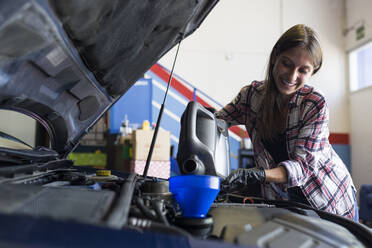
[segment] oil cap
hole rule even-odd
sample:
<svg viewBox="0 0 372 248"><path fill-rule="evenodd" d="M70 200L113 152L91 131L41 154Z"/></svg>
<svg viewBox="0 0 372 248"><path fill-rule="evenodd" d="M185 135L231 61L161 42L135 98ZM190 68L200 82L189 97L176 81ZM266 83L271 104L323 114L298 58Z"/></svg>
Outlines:
<svg viewBox="0 0 372 248"><path fill-rule="evenodd" d="M96 173L97 176L110 176L111 174L111 170L97 170Z"/></svg>

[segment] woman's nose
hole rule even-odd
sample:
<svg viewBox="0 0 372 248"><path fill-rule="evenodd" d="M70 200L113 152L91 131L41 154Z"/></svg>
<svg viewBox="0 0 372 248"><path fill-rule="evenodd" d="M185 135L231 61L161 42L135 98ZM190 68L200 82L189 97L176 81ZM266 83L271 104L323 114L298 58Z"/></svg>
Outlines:
<svg viewBox="0 0 372 248"><path fill-rule="evenodd" d="M289 73L289 79L291 83L292 83L296 82L298 77L298 73L296 69L292 69Z"/></svg>

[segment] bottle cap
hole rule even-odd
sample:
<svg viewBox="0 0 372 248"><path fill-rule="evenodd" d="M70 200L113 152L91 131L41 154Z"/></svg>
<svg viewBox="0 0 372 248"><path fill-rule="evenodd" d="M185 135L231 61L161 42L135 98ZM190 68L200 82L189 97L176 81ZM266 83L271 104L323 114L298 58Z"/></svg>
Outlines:
<svg viewBox="0 0 372 248"><path fill-rule="evenodd" d="M111 170L97 170L96 173L97 176L110 176L111 174Z"/></svg>
<svg viewBox="0 0 372 248"><path fill-rule="evenodd" d="M145 130L149 130L150 128L150 124L148 120L144 120L142 124L142 129Z"/></svg>

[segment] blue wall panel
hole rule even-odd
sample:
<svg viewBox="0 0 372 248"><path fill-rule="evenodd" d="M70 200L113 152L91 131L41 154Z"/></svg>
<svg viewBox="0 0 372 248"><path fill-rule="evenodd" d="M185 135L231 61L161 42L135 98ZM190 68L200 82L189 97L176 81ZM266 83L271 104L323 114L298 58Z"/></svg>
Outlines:
<svg viewBox="0 0 372 248"><path fill-rule="evenodd" d="M230 152L230 170L232 170L237 169L239 165L238 164L238 151L240 147L240 142L230 136L229 138Z"/></svg>
<svg viewBox="0 0 372 248"><path fill-rule="evenodd" d="M167 109L176 114L180 116L181 116L186 107L186 105L182 103L177 99L176 99L170 94L168 94L165 105ZM157 102L160 106L162 104L164 97L164 95L165 93L155 85L153 85L153 101ZM186 102L187 103L189 101L182 97L178 97L185 100ZM169 91L173 93L171 94L175 94L176 93L172 90Z"/></svg>
<svg viewBox="0 0 372 248"><path fill-rule="evenodd" d="M130 124L136 123L142 125L143 120L151 120L151 96L150 92L151 88L151 79L140 79L137 83L130 88L110 109L110 126L109 130L112 134L120 132L120 126L126 114Z"/></svg>
<svg viewBox="0 0 372 248"><path fill-rule="evenodd" d="M162 118L160 126L164 129L170 132L171 134L172 135L178 138L179 138L180 128L180 123L170 117L164 112ZM174 154L172 155L176 156L178 147L178 143L176 142L171 138L171 144L174 145ZM153 114L157 119L157 117L159 113L159 109L155 108L153 108Z"/></svg>
<svg viewBox="0 0 372 248"><path fill-rule="evenodd" d="M336 152L345 164L350 173L351 173L351 163L350 150L350 146L348 145L337 144L333 144L332 146Z"/></svg>
<svg viewBox="0 0 372 248"><path fill-rule="evenodd" d="M168 94L165 105L168 110L177 115L180 117L184 111L189 100L175 90L174 91L171 87L168 92L173 94ZM165 93L163 90L161 90L154 82L153 87L153 101L157 102L160 106L163 101ZM167 87L167 83L164 82L160 79L154 74L153 73L149 73L150 76L153 77L156 82L159 83L165 88ZM173 95L177 96L177 100ZM179 101L179 99L183 100L183 102Z"/></svg>

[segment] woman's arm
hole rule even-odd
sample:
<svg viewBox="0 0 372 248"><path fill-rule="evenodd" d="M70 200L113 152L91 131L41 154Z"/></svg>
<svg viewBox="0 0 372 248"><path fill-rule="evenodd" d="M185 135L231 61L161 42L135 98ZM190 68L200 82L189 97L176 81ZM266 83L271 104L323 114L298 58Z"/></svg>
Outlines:
<svg viewBox="0 0 372 248"><path fill-rule="evenodd" d="M300 123L301 125L296 136L296 139L292 139L292 144L295 148L294 153L292 150L291 159L280 163L279 166L283 166L286 170L288 177L288 187L303 185L308 179L310 175L316 175L323 164L319 162L323 157L324 149L328 149L329 142L328 141L329 132L328 125L328 120L329 116L328 107L324 97L318 93L312 93L304 103L304 108L302 111L302 115Z"/></svg>
<svg viewBox="0 0 372 248"><path fill-rule="evenodd" d="M280 166L272 169L265 170L266 178L265 177L265 182L283 183L285 183L288 181L287 178L287 172L285 168L286 167Z"/></svg>

